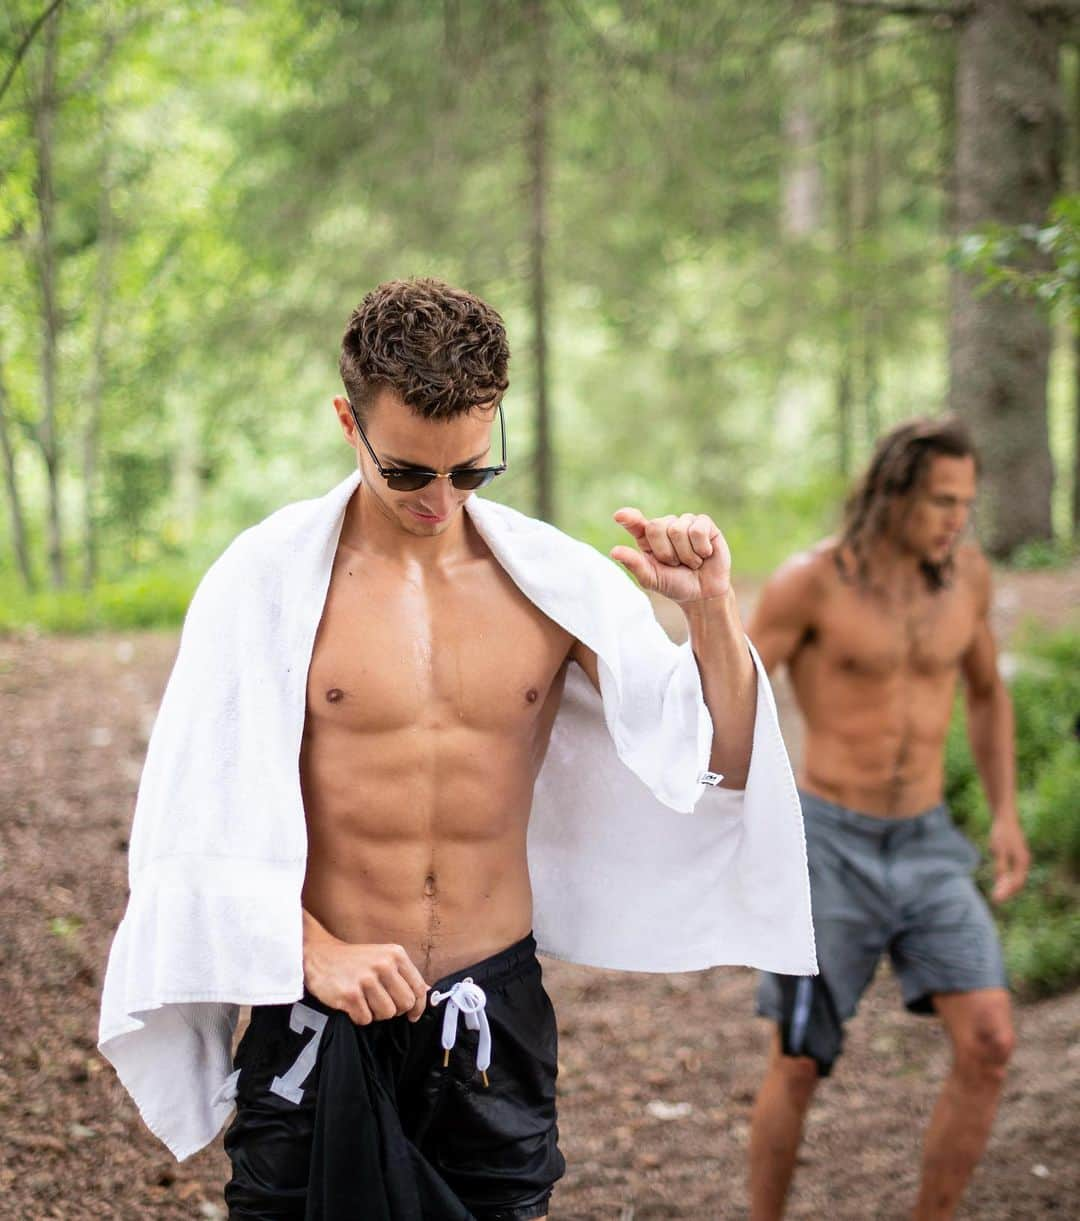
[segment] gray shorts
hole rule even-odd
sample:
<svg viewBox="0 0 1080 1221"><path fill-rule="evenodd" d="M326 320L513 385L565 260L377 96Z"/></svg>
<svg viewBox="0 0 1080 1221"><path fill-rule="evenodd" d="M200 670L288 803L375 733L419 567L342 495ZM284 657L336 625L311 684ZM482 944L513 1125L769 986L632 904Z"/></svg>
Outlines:
<svg viewBox="0 0 1080 1221"><path fill-rule="evenodd" d="M1008 986L994 921L971 876L980 858L975 848L956 828L944 803L918 816L900 819L881 818L851 811L802 792L814 924L820 975L802 977L761 974L758 993L758 1014L779 1021L785 1053L813 1057L825 1076L842 1048L844 1022L853 1015L883 953L888 952L908 1010L932 1014L934 994Z"/></svg>

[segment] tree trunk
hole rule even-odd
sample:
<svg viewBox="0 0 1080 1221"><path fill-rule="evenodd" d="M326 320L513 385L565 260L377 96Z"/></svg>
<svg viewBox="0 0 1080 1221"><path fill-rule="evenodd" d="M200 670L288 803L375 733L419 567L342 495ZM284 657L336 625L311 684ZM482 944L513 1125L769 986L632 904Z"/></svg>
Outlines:
<svg viewBox="0 0 1080 1221"><path fill-rule="evenodd" d="M33 591L36 586L27 544L24 516L18 484L13 441L8 425L8 400L2 361L0 361L0 454L3 460L5 486L9 505L13 547L16 560L24 586L29 591Z"/></svg>
<svg viewBox="0 0 1080 1221"><path fill-rule="evenodd" d="M102 150L95 292L97 303L92 352L92 380L87 399L83 438L83 585L86 590L92 589L98 578L98 548L95 500L101 423L107 374L109 321L112 295L112 277L116 240L112 200L110 133L107 118L102 112Z"/></svg>
<svg viewBox="0 0 1080 1221"><path fill-rule="evenodd" d="M1070 517L1071 537L1074 542L1080 541L1080 310L1076 310L1072 319L1073 381L1073 447L1071 513ZM1080 47L1074 47L1072 53L1072 112L1069 185L1073 192L1080 193Z"/></svg>
<svg viewBox="0 0 1080 1221"><path fill-rule="evenodd" d="M796 278L803 276L804 250L828 240L827 188L823 149L827 99L828 61L816 44L795 40L778 51L781 74L780 93L784 105L783 124L784 154L780 171L780 236L789 251L785 261ZM786 430L789 422L812 418L815 410L813 389L802 376L791 377L790 365L793 346L806 324L805 294L784 293L773 366L774 382L768 397L769 414L764 422L766 431Z"/></svg>
<svg viewBox="0 0 1080 1221"><path fill-rule="evenodd" d="M527 143L530 178L530 300L533 324L533 345L535 380L535 503L538 516L547 521L555 521L547 347L547 295L546 272L548 174L547 157L549 93L548 64L548 16L546 0L527 0L526 15L532 39L532 80L529 104Z"/></svg>
<svg viewBox="0 0 1080 1221"><path fill-rule="evenodd" d="M50 579L54 587L62 587L65 581L59 486L59 449L57 427L57 357L60 326L60 314L57 301L56 268L54 237L55 198L53 179L53 125L55 114L60 15L57 9L47 20L44 38L44 66L40 94L34 105L34 130L37 158L35 190L39 219L38 252L38 275L42 314L42 347L41 351L42 411L37 433L46 470L48 498L47 517L47 541Z"/></svg>
<svg viewBox="0 0 1080 1221"><path fill-rule="evenodd" d="M959 33L956 81L956 130L953 216L958 234L992 223L1040 225L1059 187L1063 113L1058 82L1059 39L1053 20L1029 15L1021 0L980 0ZM1052 470L1047 422L1047 374L1051 343L1050 321L1038 303L998 292L982 293L971 276L953 273L950 328L949 395L951 408L970 422L983 457L982 533L989 552L1003 558L1027 541L1050 539Z"/></svg>
<svg viewBox="0 0 1080 1221"><path fill-rule="evenodd" d="M824 184L820 152L821 134L818 121L820 101L819 81L823 66L815 47L798 43L783 49L784 108L783 127L785 154L782 170L782 192L781 230L785 239L797 241L812 240L819 235L823 225Z"/></svg>
<svg viewBox="0 0 1080 1221"><path fill-rule="evenodd" d="M1076 312L1073 319L1073 450L1072 477L1071 520L1071 536L1074 542L1080 542L1080 312Z"/></svg>
<svg viewBox="0 0 1080 1221"><path fill-rule="evenodd" d="M854 282L852 185L855 155L854 114L847 15L839 7L835 14L832 43L835 96L833 123L836 136L836 158L834 192L834 243L839 271L839 299L836 319L837 343L834 389L834 425L836 437L838 470L845 479L850 477L852 469L853 375L854 358L853 341L855 315Z"/></svg>
<svg viewBox="0 0 1080 1221"><path fill-rule="evenodd" d="M882 316L880 293L881 234L880 230L882 162L878 114L878 87L873 45L865 50L861 75L862 84L863 138L861 209L858 224L862 254L864 293L860 312L862 336L862 391L866 441L872 444L881 432L880 409L880 363Z"/></svg>

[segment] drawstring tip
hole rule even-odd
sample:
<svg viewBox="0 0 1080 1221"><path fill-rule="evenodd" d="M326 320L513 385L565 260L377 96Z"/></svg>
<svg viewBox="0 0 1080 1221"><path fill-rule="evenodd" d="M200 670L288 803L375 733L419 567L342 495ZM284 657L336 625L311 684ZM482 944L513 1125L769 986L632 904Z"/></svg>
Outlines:
<svg viewBox="0 0 1080 1221"><path fill-rule="evenodd" d="M485 1070L481 1070L481 1077L485 1088L489 1088L489 1081L487 1073Z"/></svg>
<svg viewBox="0 0 1080 1221"><path fill-rule="evenodd" d="M450 1056L450 1050L445 1048L444 1052L443 1067L446 1068L449 1066Z"/></svg>

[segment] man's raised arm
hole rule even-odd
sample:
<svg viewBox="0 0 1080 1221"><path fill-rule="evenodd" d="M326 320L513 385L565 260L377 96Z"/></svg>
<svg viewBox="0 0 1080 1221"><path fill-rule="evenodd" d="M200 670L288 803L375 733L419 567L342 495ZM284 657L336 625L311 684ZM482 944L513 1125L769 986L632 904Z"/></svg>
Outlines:
<svg viewBox="0 0 1080 1221"><path fill-rule="evenodd" d="M723 788L742 789L746 785L753 742L758 680L742 628L731 584L731 553L721 532L708 515L688 514L648 519L636 508L621 508L613 517L631 536L637 547L617 546L611 553L637 580L644 589L662 594L680 605L687 620L690 641L701 677L703 695L713 723L713 746L709 768L723 777Z"/></svg>

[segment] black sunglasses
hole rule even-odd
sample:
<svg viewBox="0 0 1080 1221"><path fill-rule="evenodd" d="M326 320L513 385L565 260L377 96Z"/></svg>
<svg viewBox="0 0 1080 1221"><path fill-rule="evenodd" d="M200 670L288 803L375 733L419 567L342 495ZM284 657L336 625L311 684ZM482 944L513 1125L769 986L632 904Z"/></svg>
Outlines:
<svg viewBox="0 0 1080 1221"><path fill-rule="evenodd" d="M349 400L350 410L359 435L379 473L391 490L405 492L420 490L439 478L447 478L455 489L465 491L477 490L487 485L498 475L507 469L505 424L500 402L497 408L500 424L502 460L498 466L480 467L459 467L446 472L437 472L420 468L406 468L382 467L360 423L354 407Z"/></svg>

